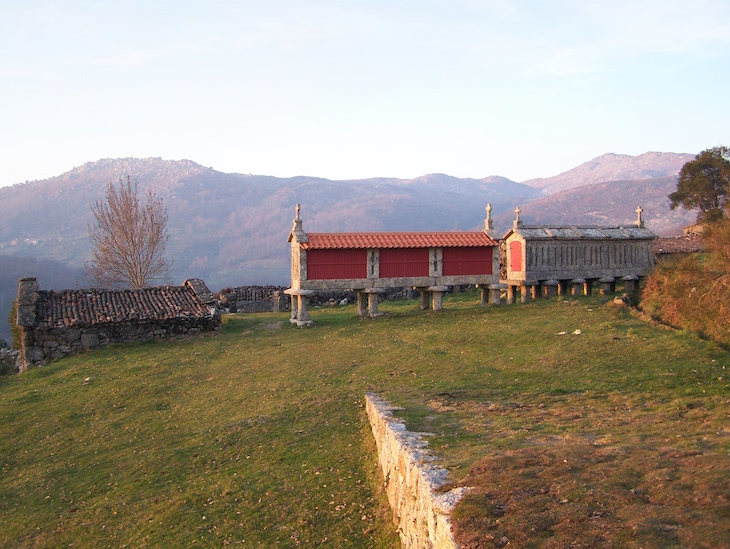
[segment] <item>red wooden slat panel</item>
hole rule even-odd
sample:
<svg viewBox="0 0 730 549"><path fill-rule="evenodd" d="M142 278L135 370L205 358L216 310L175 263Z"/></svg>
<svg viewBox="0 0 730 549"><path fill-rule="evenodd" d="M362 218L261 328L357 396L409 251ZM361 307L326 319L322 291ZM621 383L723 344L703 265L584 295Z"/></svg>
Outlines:
<svg viewBox="0 0 730 549"><path fill-rule="evenodd" d="M367 249L319 249L307 251L307 279L312 280L355 279L367 278Z"/></svg>
<svg viewBox="0 0 730 549"><path fill-rule="evenodd" d="M493 260L493 247L459 247L455 248L443 248L443 276L474 275L487 275L492 274Z"/></svg>
<svg viewBox="0 0 730 549"><path fill-rule="evenodd" d="M517 241L510 242L510 271L522 271L522 247L521 242Z"/></svg>
<svg viewBox="0 0 730 549"><path fill-rule="evenodd" d="M429 275L429 248L387 248L385 249L380 249L380 278L420 277Z"/></svg>

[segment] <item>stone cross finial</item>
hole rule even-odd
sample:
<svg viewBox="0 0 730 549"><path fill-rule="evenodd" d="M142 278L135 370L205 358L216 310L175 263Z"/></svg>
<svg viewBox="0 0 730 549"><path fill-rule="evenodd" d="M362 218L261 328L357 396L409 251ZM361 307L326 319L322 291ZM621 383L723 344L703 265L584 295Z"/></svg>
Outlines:
<svg viewBox="0 0 730 549"><path fill-rule="evenodd" d="M295 220L299 220L300 218L300 205L298 202L296 205L296 215Z"/></svg>
<svg viewBox="0 0 730 549"><path fill-rule="evenodd" d="M485 222L485 231L489 231L493 230L493 221L491 218L491 214L492 208L491 203L488 203L486 207L486 214L487 214Z"/></svg>
<svg viewBox="0 0 730 549"><path fill-rule="evenodd" d="M520 219L520 213L521 211L518 205L515 210L516 217L514 221L513 226L515 229L521 226L522 224L521 220Z"/></svg>
<svg viewBox="0 0 730 549"><path fill-rule="evenodd" d="M642 218L642 214L643 210L641 206L638 206L636 210L635 210L637 214L637 224L639 228L643 228L644 226L644 222Z"/></svg>

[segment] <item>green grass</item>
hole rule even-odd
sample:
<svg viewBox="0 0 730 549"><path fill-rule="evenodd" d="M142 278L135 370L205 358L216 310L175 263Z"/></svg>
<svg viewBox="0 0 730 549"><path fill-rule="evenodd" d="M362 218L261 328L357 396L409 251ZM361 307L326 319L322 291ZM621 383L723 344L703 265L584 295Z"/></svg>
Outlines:
<svg viewBox="0 0 730 549"><path fill-rule="evenodd" d="M229 315L220 334L175 341L115 346L0 379L0 547L66 546L83 547L221 546L239 544L246 547L400 547L382 486L362 402L365 391L375 391L401 407L409 428L433 433L429 444L457 482L478 487L456 510L463 540L475 547L501 545L504 537L516 544L548 547L589 524L603 524L606 535L620 546L727 546L730 457L730 394L724 367L730 365L727 352L690 335L647 324L595 297L483 308L474 292L448 297L443 312L418 311L415 301L381 303L382 318L359 320L353 306L310 311L315 326L298 330L283 314ZM526 528L520 517L534 515L536 523ZM512 533L521 528L529 534L523 540ZM575 460L571 471L562 460ZM667 499L659 506L655 494Z"/></svg>

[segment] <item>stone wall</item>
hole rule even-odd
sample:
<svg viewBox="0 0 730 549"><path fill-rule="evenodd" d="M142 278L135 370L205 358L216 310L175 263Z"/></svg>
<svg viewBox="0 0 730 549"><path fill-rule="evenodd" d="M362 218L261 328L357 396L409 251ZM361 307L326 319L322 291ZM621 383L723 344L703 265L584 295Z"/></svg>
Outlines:
<svg viewBox="0 0 730 549"><path fill-rule="evenodd" d="M459 487L443 494L435 491L448 480L448 472L432 463L435 459L427 450L427 443L416 433L408 432L403 422L393 417L394 408L375 394L366 394L366 409L378 451L378 458L385 480L387 496L392 509L403 547L407 549L458 548L451 531L450 512L468 489Z"/></svg>
<svg viewBox="0 0 730 549"><path fill-rule="evenodd" d="M19 351L8 348L0 348L0 375L16 373L19 371L19 365L18 361L19 355Z"/></svg>
<svg viewBox="0 0 730 549"><path fill-rule="evenodd" d="M224 311L233 313L238 312L246 313L267 312L286 312L289 308L289 297L283 294L285 287L266 285L268 286L244 286L224 289L217 293L215 297L219 308Z"/></svg>
<svg viewBox="0 0 730 549"><path fill-rule="evenodd" d="M124 343L198 334L204 331L210 331L220 328L220 319L211 317L203 319L184 319L158 320L150 322L137 322L131 321L106 324L82 328L69 328L63 327L48 329L33 329L28 331L25 347L25 357L27 364L36 364L85 351L112 343Z"/></svg>

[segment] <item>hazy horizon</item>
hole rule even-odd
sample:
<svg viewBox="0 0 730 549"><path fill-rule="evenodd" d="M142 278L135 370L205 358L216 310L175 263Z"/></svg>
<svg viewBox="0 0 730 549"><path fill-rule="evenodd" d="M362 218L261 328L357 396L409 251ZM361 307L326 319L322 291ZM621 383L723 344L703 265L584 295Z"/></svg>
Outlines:
<svg viewBox="0 0 730 549"><path fill-rule="evenodd" d="M70 0L53 4L32 0L5 6L2 21L0 71L6 83L0 90L3 162L0 186L49 178L102 158L141 158L188 159L220 171L287 177L305 175L335 179L382 177L412 178L432 172L480 179L494 174L518 181L553 176L607 152L637 156L650 151L693 153L730 141L730 112L722 107L730 80L730 3L718 0L689 4L676 0L600 3L571 1L564 3L488 1L334 3L316 0L305 4L291 1L194 3L172 9L165 3L88 4Z"/></svg>

